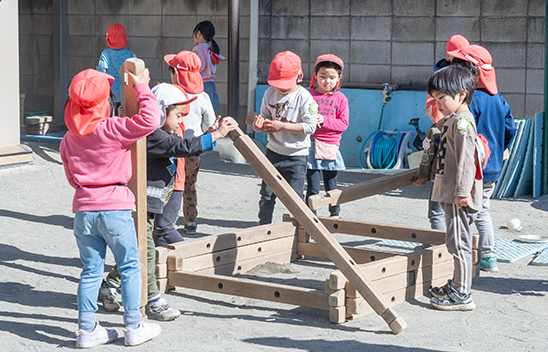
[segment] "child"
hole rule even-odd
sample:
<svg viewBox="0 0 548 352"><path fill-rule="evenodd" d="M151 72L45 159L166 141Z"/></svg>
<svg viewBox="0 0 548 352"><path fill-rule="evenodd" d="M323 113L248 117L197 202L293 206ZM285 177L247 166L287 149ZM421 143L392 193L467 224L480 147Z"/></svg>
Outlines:
<svg viewBox="0 0 548 352"><path fill-rule="evenodd" d="M86 348L114 341L117 337L117 331L103 328L96 320L97 298L103 275L106 246L111 249L120 272L123 285L122 296L125 304L124 321L125 345L139 345L160 334L161 330L159 324L143 322L140 310L141 300L141 282L139 256L135 228L131 212L135 207L135 197L126 185L132 174L130 145L154 131L159 121L158 103L148 87L149 73L147 69L138 76L131 75L136 83L135 90L141 105L141 113L130 118L110 117L108 96L114 80L112 76L90 69L79 73L73 78L69 91L70 98L65 109L65 121L69 130L61 142L60 151L68 181L75 190L73 202L74 220L74 232L83 265L78 287L77 301L79 314L76 347Z"/></svg>
<svg viewBox="0 0 548 352"><path fill-rule="evenodd" d="M174 186L176 167L173 162L173 157L181 157L198 154L206 150L212 150L215 145L214 142L236 128L231 119L226 119L217 130L199 137L189 138L181 138L174 133L190 108L189 103L195 101L196 97L190 98L180 86L162 83L152 89L158 100L160 107L160 123L158 128L147 137L147 251L148 301L146 308L147 315L155 319L165 321L174 320L180 316L180 311L171 308L167 302L160 294L156 283L155 268L155 248L153 240L155 217L162 213L164 205L168 201ZM114 268L103 283L104 288L116 289L119 284L119 278ZM108 301L110 297L99 297L113 305L118 303ZM114 300L115 293L111 299Z"/></svg>
<svg viewBox="0 0 548 352"><path fill-rule="evenodd" d="M454 270L453 277L444 287L436 287L431 290L433 297L431 301L432 306L441 310L473 310L475 306L470 294L472 278L472 240L471 225L475 220L477 211L481 209L481 182L476 177L477 168L475 158L476 148L476 128L474 119L468 108L474 93L474 79L472 75L467 69L456 66L450 66L435 72L428 82L427 91L436 101L438 109L445 117L440 138L437 168L432 193L432 200L441 202L445 215L447 229L446 238L446 245L454 260Z"/></svg>
<svg viewBox="0 0 548 352"><path fill-rule="evenodd" d="M215 35L215 26L209 21L203 21L198 23L193 30L194 47L193 51L197 54L200 59L201 63L200 73L204 83L204 90L209 96L214 110L220 109L220 104L214 80L216 72L216 67L220 61L225 60L225 59L220 53L219 46L213 38ZM211 45L207 44L211 42Z"/></svg>
<svg viewBox="0 0 548 352"><path fill-rule="evenodd" d="M183 119L185 127L185 138L199 137L212 128L216 129L216 124L220 116L216 119L214 110L209 97L204 91L204 84L199 73L200 65L200 60L197 55L189 51L181 51L177 55L169 54L164 57L165 62L169 65L172 83L179 85L191 95L196 97L196 101L191 104L189 113ZM184 229L187 234L196 234L197 228L197 176L199 169L201 160L199 155L184 158L184 169L185 173L184 186L184 190L182 194L185 225ZM179 195L175 194L173 195L179 198Z"/></svg>
<svg viewBox="0 0 548 352"><path fill-rule="evenodd" d="M135 57L135 54L125 48L127 44L127 35L125 27L117 22L108 26L106 40L109 47L102 52L98 65L96 68L99 71L107 73L115 78L115 80L111 91L115 98L115 111L117 112L121 104L121 79L119 71L122 64L129 58Z"/></svg>
<svg viewBox="0 0 548 352"><path fill-rule="evenodd" d="M433 181L435 177L439 146L440 136L440 130L444 121L443 116L438 110L435 104L435 100L432 96L428 95L426 101L425 115L428 115L433 123L429 128L423 143L423 153L414 184L418 186L422 186L429 180ZM430 193L428 207L428 216L432 229L446 230L444 212L441 203L431 200L433 184L432 182L430 189Z"/></svg>
<svg viewBox="0 0 548 352"><path fill-rule="evenodd" d="M307 167L307 187L306 200L307 204L310 196L319 194L320 186L320 171L323 176L324 186L326 192L337 188L337 170L345 170L345 164L339 149L342 132L348 128L349 120L348 100L344 94L339 91L344 64L340 58L332 54L320 55L316 60L314 71L309 90L319 109L317 129L312 135ZM329 205L330 217L339 217L340 205L333 206Z"/></svg>
<svg viewBox="0 0 548 352"><path fill-rule="evenodd" d="M446 47L446 56L435 64L435 69L436 71L442 68L450 65L453 57L450 52L456 51L460 49L469 45L468 40L462 36L457 34L452 36L447 42Z"/></svg>
<svg viewBox="0 0 548 352"><path fill-rule="evenodd" d="M270 86L264 94L261 107L261 114L255 116L253 127L255 132L268 132L268 142L266 156L273 165L301 198L303 194L307 163L308 150L310 146L310 135L316 130L318 107L309 92L298 84L302 79L301 58L292 52L286 51L277 54L272 61L267 81ZM276 196L263 180L260 191L261 197L259 205L259 225L271 223L274 209Z"/></svg>
<svg viewBox="0 0 548 352"><path fill-rule="evenodd" d="M516 132L515 122L509 106L505 99L498 92L494 67L492 65L492 57L486 49L477 45L471 45L450 53L454 58L451 63L469 68L476 79L476 92L470 105L470 109L477 125L477 132L487 139L491 153L484 171L482 208L477 215L476 225L480 238L480 269L486 271L498 271L498 264L495 256L494 245L494 229L489 212L490 206L490 199L492 195L502 167L504 150L509 146Z"/></svg>

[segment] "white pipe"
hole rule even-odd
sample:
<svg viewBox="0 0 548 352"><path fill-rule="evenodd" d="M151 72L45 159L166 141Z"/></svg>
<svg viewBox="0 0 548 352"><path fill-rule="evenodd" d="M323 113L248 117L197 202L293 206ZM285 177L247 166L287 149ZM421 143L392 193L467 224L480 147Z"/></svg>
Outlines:
<svg viewBox="0 0 548 352"><path fill-rule="evenodd" d="M258 59L258 38L259 16L259 0L250 0L250 27L249 50L249 62L248 85L248 96L247 111L255 111L255 98L257 81ZM247 125L247 133L252 133L253 131L252 126Z"/></svg>

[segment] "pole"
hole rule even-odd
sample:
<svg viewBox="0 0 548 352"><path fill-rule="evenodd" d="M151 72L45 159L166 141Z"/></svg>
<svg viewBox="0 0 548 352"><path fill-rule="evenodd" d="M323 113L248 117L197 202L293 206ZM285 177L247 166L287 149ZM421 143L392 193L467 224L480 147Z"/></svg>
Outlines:
<svg viewBox="0 0 548 352"><path fill-rule="evenodd" d="M234 116L238 121L240 116L239 111L239 53L239 0L231 0L229 4L228 23L229 21L228 46L228 116ZM241 125L245 125L245 121L240 121Z"/></svg>

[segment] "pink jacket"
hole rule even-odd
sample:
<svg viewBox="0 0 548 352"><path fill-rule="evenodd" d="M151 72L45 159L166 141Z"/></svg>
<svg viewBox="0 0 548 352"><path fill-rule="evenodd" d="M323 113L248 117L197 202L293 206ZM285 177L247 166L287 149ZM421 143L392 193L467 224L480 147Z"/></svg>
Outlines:
<svg viewBox="0 0 548 352"><path fill-rule="evenodd" d="M147 84L139 84L134 88L141 107L141 112L131 117L111 117L99 123L94 131L87 135L79 136L68 131L62 141L60 147L60 152L68 182L75 190L73 201L73 212L84 211L125 210L135 209L135 197L126 185L132 174L132 169L130 148L131 144L153 132L158 126L160 122L159 104Z"/></svg>
<svg viewBox="0 0 548 352"><path fill-rule="evenodd" d="M325 94L321 94L313 88L308 89L308 90L317 104L318 104L319 114L323 116L324 120L322 127L317 128L310 138L323 142L336 145L340 145L340 142L342 134L349 126L349 117L348 100L342 92L338 91L331 95Z"/></svg>

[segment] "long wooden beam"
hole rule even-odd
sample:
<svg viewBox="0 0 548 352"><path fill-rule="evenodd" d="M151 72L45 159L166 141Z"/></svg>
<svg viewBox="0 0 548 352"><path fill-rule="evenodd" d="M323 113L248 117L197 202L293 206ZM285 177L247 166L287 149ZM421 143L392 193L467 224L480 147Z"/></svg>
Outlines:
<svg viewBox="0 0 548 352"><path fill-rule="evenodd" d="M393 332L397 334L407 327L402 317L398 316L384 296L358 267L356 263L335 239L327 229L306 205L250 138L238 128L228 134L233 141L235 146L263 180L272 190L308 233L342 272L375 311L379 315L383 318Z"/></svg>
<svg viewBox="0 0 548 352"><path fill-rule="evenodd" d="M401 172L393 175L389 175L376 178L375 179L339 189L328 191L326 196L316 195L309 197L309 205L312 210L319 210L325 205L336 205L356 200L374 195L409 186L413 184L411 180L416 173L418 169L412 169L407 171Z"/></svg>

